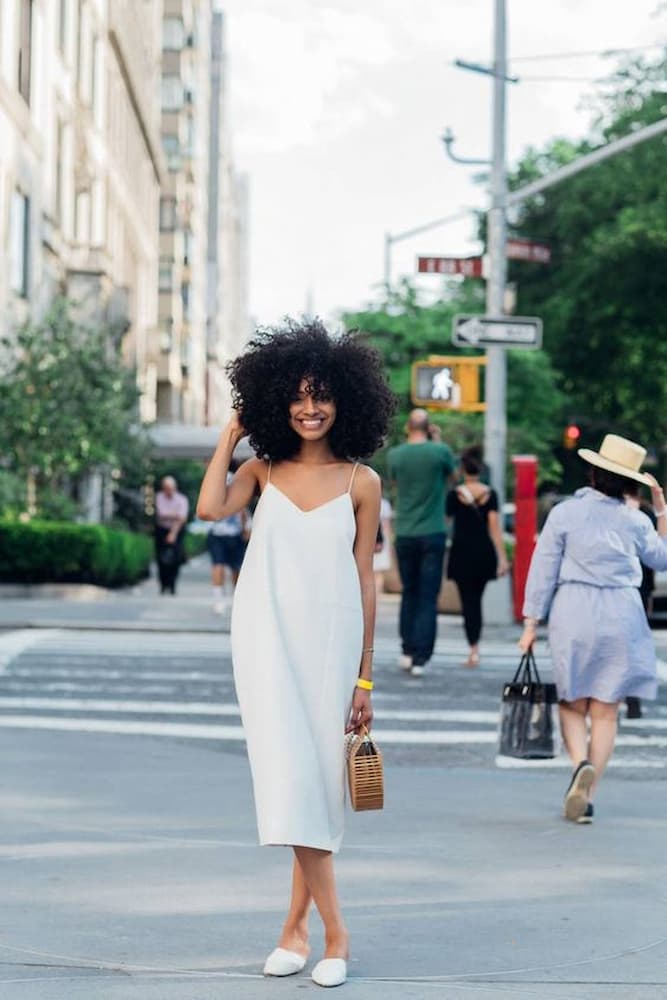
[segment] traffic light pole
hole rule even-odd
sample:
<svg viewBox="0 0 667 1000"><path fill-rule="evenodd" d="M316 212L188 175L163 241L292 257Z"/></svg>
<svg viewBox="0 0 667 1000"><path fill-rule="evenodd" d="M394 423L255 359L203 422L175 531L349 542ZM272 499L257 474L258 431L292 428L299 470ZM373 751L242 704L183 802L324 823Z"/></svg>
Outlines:
<svg viewBox="0 0 667 1000"><path fill-rule="evenodd" d="M492 160L491 183L491 206L487 216L489 269L487 281L486 314L491 317L503 316L506 279L506 204L507 190L506 167L506 93L507 73L506 0L495 0L494 34ZM505 496L506 433L506 353L503 347L489 346L487 350L485 434L484 439L485 457L491 473L491 480L502 506Z"/></svg>

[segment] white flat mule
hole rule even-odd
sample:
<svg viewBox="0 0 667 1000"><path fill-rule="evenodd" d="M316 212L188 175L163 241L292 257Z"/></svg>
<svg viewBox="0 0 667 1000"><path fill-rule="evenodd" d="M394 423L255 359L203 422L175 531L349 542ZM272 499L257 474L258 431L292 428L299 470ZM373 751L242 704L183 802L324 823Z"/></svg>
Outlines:
<svg viewBox="0 0 667 1000"><path fill-rule="evenodd" d="M266 960L263 971L263 975L270 976L282 977L293 975L302 971L306 964L307 959L298 953L279 947L273 950Z"/></svg>
<svg viewBox="0 0 667 1000"><path fill-rule="evenodd" d="M318 985L324 987L334 987L342 985L346 982L347 976L347 964L345 960L340 958L321 959L313 969L311 976L312 980Z"/></svg>

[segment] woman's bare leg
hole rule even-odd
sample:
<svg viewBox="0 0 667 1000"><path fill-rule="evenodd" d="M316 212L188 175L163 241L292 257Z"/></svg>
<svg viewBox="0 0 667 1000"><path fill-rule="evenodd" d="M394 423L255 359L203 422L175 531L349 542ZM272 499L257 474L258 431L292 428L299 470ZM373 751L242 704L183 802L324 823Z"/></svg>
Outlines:
<svg viewBox="0 0 667 1000"><path fill-rule="evenodd" d="M325 939L325 958L348 958L349 938L342 916L337 895L332 852L312 848L295 846L294 850L306 882L324 925Z"/></svg>
<svg viewBox="0 0 667 1000"><path fill-rule="evenodd" d="M591 698L590 705L590 713L591 725L589 759L595 768L596 776L590 794L591 799L613 751L617 732L617 720L619 703L606 703Z"/></svg>
<svg viewBox="0 0 667 1000"><path fill-rule="evenodd" d="M295 851L293 866L290 906L282 931L279 946L307 957L310 951L308 940L308 920L312 897Z"/></svg>
<svg viewBox="0 0 667 1000"><path fill-rule="evenodd" d="M584 760L588 759L588 739L586 719L589 704L588 699L581 699L571 702L561 701L559 705L559 713L561 729L564 743L573 764L576 768Z"/></svg>

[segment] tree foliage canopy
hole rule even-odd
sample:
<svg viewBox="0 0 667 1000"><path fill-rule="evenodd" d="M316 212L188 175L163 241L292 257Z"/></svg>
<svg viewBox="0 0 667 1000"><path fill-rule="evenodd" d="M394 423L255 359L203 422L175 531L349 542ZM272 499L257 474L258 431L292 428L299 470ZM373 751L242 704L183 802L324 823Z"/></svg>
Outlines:
<svg viewBox="0 0 667 1000"><path fill-rule="evenodd" d="M410 406L411 364L432 354L447 355L479 353L454 347L451 343L452 320L457 313L478 313L484 310L483 286L477 281L444 282L442 299L430 305L422 304L414 287L407 283L376 308L344 315L347 327L356 327L366 334L383 356L392 387L398 398L399 406L392 439L399 440ZM553 452L554 430L559 427L563 400L547 355L540 351L509 351L508 356L508 450L510 454L530 452L540 456L542 476L558 474ZM443 438L456 450L483 438L483 423L481 415L442 411L433 414L433 420L443 429Z"/></svg>
<svg viewBox="0 0 667 1000"><path fill-rule="evenodd" d="M612 429L648 443L661 443L667 435L667 300L665 278L667 271L667 189L663 181L667 167L667 139L663 134L591 167L523 204L514 223L520 235L551 243L553 263L548 267L522 262L511 263L510 276L518 285L518 312L543 316L546 348L566 395L569 417L582 424L585 436L596 442L603 430ZM596 115L591 135L577 145L557 138L542 151L529 150L511 177L511 187L519 187L601 145L667 116L667 99L664 89L667 60L651 67L641 62L630 63L612 77L595 105Z"/></svg>
<svg viewBox="0 0 667 1000"><path fill-rule="evenodd" d="M142 447L138 431L137 407L138 395L134 373L125 367L106 328L89 328L74 321L66 300L56 300L42 321L28 323L0 341L3 359L0 381L0 454L9 470L24 477L33 476L40 488L56 488L103 464L120 465L130 452Z"/></svg>

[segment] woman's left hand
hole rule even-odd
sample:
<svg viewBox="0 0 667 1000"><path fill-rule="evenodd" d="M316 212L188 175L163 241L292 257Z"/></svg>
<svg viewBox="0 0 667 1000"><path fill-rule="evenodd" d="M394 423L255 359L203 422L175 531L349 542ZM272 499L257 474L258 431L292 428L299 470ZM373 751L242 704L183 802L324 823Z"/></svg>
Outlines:
<svg viewBox="0 0 667 1000"><path fill-rule="evenodd" d="M518 644L522 652L527 653L532 648L536 641L537 636L535 627L531 625L525 625Z"/></svg>
<svg viewBox="0 0 667 1000"><path fill-rule="evenodd" d="M505 576L509 571L510 565L507 559L502 557L498 560L497 573L498 578Z"/></svg>
<svg viewBox="0 0 667 1000"><path fill-rule="evenodd" d="M353 731L358 732L363 725L370 731L373 717L373 713L371 699L371 692L359 688L355 688L349 720L345 730L346 734Z"/></svg>

